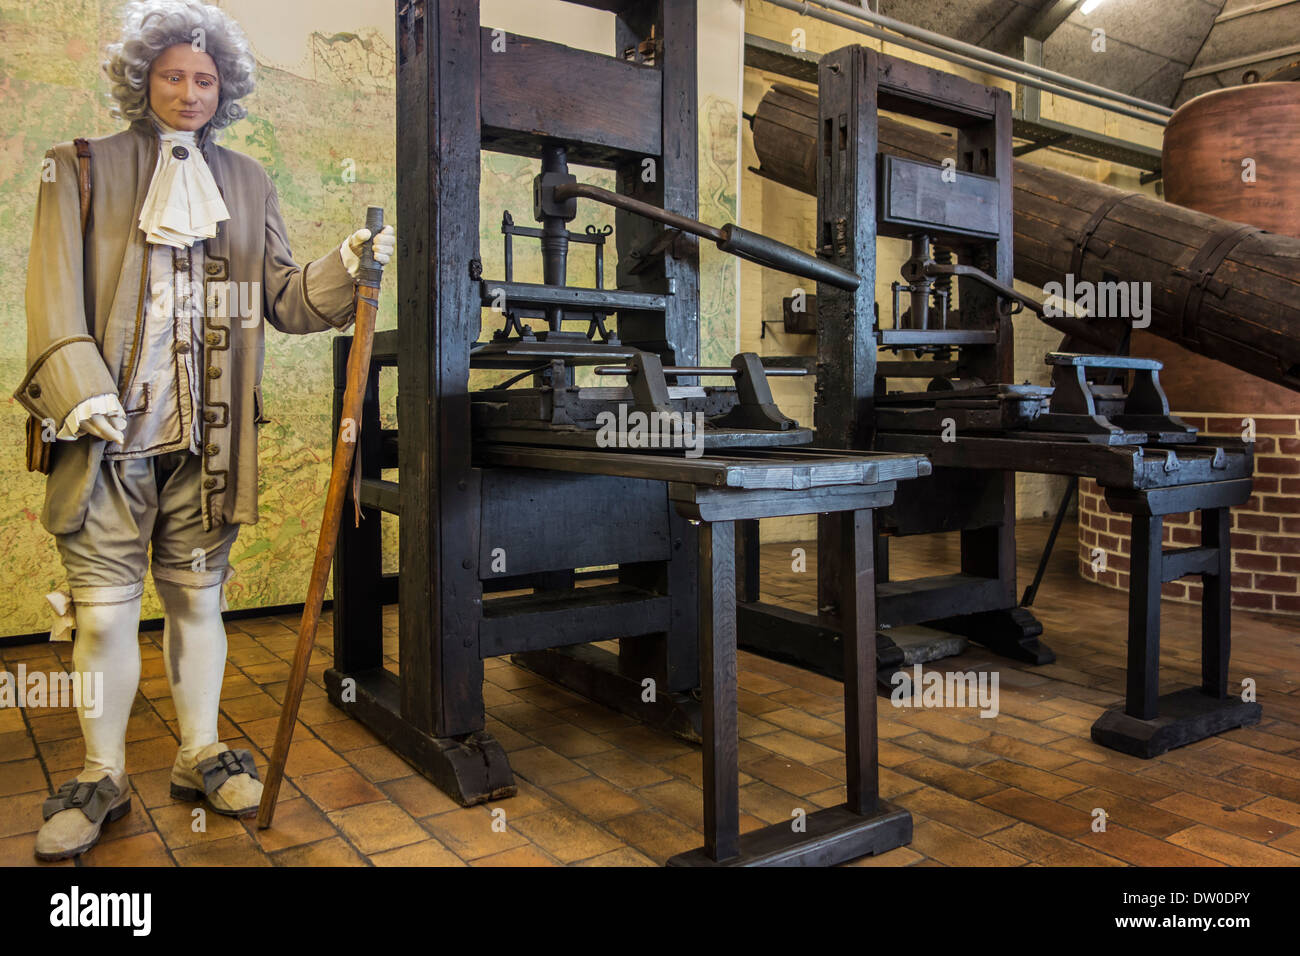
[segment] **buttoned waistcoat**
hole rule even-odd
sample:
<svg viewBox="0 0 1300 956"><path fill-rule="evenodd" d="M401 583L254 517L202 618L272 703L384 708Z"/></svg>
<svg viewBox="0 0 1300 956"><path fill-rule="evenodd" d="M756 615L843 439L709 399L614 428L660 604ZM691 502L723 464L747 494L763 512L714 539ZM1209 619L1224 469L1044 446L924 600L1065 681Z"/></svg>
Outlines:
<svg viewBox="0 0 1300 956"><path fill-rule="evenodd" d="M27 279L28 369L14 396L31 414L59 425L77 403L95 394L116 393L126 409L137 377L145 311L149 306L147 242L138 224L161 144L152 123L140 122L117 134L92 140L92 213L82 245L75 145L60 143L45 154L54 174L41 178ZM292 257L274 185L257 160L213 143L206 126L196 139L231 216L204 245L202 512L205 529L220 523L255 523L258 517L257 424L263 409L261 384L265 349L263 318L280 331L296 334L347 328L354 319L355 285L337 249L301 268ZM54 535L80 529L107 442L85 434L74 441L55 441L41 522Z"/></svg>

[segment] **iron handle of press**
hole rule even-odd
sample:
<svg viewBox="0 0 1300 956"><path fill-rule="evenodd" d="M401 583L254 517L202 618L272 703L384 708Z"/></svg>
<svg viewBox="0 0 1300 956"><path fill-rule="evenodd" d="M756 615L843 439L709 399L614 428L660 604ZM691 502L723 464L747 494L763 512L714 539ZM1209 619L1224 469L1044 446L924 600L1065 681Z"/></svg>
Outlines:
<svg viewBox="0 0 1300 956"><path fill-rule="evenodd" d="M1002 298L1019 306L1010 310L1009 314L1015 315L1023 306L1034 312L1041 321L1066 335L1073 336L1112 351L1115 343L1083 320L1066 316L1048 316L1043 303L1016 290L975 267L969 265L938 263L931 261L922 266L921 271L928 279L946 276L965 277L977 281L993 290Z"/></svg>
<svg viewBox="0 0 1300 956"><path fill-rule="evenodd" d="M746 230L732 223L721 228L724 238L716 242L719 249L754 263L827 284L848 291L855 291L862 282L857 274L763 235Z"/></svg>
<svg viewBox="0 0 1300 956"><path fill-rule="evenodd" d="M732 224L719 228L603 188L581 183L564 183L550 187L557 205L581 197L613 206L681 231L714 241L720 250L751 262L850 291L856 290L862 281L857 274L775 240Z"/></svg>
<svg viewBox="0 0 1300 956"><path fill-rule="evenodd" d="M983 271L969 265L926 262L921 270L926 278L936 278L945 276L966 277L978 281L996 292L1001 297L1017 305L1009 314L1017 314L1023 306L1028 308L1042 318L1045 310L1042 303L1017 291L1012 287L1001 282Z"/></svg>

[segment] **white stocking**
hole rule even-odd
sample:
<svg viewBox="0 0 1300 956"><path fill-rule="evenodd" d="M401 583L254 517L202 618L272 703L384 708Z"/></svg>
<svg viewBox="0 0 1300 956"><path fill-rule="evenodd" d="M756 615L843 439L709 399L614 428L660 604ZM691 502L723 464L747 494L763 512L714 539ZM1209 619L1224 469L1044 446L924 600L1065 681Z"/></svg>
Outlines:
<svg viewBox="0 0 1300 956"><path fill-rule="evenodd" d="M200 750L218 741L218 714L227 653L227 639L221 615L221 583L203 587L191 587L159 579L155 573L154 582L165 611L163 647L167 675L177 713L181 734L180 761L187 766L193 765Z"/></svg>
<svg viewBox="0 0 1300 956"><path fill-rule="evenodd" d="M84 675L102 674L102 700L90 702L95 706L88 710L83 700L77 708L85 744L85 764L80 779L93 782L107 773L121 776L125 771L125 738L129 719L140 676L139 627L142 585L127 587L72 588L76 621L76 637L73 649L73 663L76 671Z"/></svg>

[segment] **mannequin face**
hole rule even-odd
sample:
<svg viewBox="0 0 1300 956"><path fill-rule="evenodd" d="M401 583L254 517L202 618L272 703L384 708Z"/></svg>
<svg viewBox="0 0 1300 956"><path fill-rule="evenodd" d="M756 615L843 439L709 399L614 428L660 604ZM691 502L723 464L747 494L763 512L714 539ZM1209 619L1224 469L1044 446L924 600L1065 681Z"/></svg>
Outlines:
<svg viewBox="0 0 1300 956"><path fill-rule="evenodd" d="M149 101L152 108L164 122L179 130L198 131L214 116L219 101L220 84L216 64L208 53L194 50L190 43L179 43L166 48L152 63L149 76Z"/></svg>

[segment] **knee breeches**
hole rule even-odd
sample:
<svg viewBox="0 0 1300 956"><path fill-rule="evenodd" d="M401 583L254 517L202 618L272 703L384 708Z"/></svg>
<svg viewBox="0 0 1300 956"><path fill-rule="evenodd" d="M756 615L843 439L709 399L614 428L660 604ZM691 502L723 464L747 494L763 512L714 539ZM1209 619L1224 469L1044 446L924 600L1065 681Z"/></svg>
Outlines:
<svg viewBox="0 0 1300 956"><path fill-rule="evenodd" d="M204 530L200 505L201 459L185 450L147 458L102 460L83 526L76 532L55 536L57 547L66 570L73 604L109 604L133 600L142 594L144 576L151 563L155 582L164 581L181 587L204 588L223 583L229 576L229 554L240 526L228 523ZM67 614L69 609L56 607L56 612Z"/></svg>

